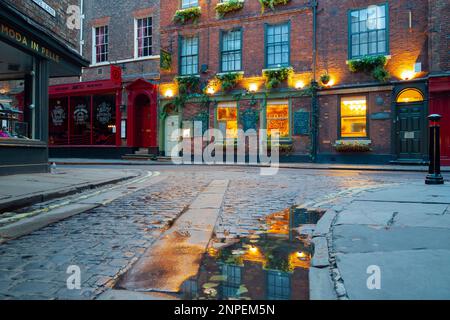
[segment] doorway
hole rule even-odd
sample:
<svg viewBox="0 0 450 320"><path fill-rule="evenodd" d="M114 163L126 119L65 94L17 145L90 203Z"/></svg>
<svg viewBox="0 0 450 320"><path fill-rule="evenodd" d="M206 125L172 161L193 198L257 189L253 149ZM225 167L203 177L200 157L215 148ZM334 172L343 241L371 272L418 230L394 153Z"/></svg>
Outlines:
<svg viewBox="0 0 450 320"><path fill-rule="evenodd" d="M397 97L396 102L396 139L397 159L407 161L422 160L425 152L425 136L426 122L424 100L423 94L418 89L408 88L401 91Z"/></svg>
<svg viewBox="0 0 450 320"><path fill-rule="evenodd" d="M135 98L134 106L135 108L135 142L137 146L142 147L148 147L152 146L152 142L151 113L150 100L148 96L143 93Z"/></svg>
<svg viewBox="0 0 450 320"><path fill-rule="evenodd" d="M166 117L165 122L165 155L167 156L171 156L172 154L172 150L177 147L177 143L178 144L180 139L180 135L175 133L177 129L178 131L179 127L179 115L170 115ZM178 155L178 151L174 151L176 152L174 153Z"/></svg>

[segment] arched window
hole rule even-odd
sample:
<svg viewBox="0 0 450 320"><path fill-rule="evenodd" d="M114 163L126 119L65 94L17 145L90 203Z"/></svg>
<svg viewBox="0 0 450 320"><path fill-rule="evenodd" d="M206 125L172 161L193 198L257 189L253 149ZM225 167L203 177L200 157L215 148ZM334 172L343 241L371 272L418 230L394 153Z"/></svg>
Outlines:
<svg viewBox="0 0 450 320"><path fill-rule="evenodd" d="M401 91L397 98L397 103L405 103L418 102L422 102L424 99L423 95L419 90L410 88L408 88Z"/></svg>

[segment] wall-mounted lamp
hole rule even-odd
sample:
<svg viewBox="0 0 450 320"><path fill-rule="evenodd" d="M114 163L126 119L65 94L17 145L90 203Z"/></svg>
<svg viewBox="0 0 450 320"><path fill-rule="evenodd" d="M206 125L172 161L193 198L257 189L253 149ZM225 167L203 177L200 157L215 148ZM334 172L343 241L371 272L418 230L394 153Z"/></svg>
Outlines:
<svg viewBox="0 0 450 320"><path fill-rule="evenodd" d="M254 93L258 91L258 85L255 83L251 83L249 86L249 92Z"/></svg>
<svg viewBox="0 0 450 320"><path fill-rule="evenodd" d="M298 89L303 89L305 87L305 83L302 81L297 81L295 84L295 88Z"/></svg>
<svg viewBox="0 0 450 320"><path fill-rule="evenodd" d="M165 97L168 98L172 98L174 95L174 91L171 89L167 89L164 94Z"/></svg>
<svg viewBox="0 0 450 320"><path fill-rule="evenodd" d="M410 70L405 70L407 71L403 71L401 75L401 79L407 81L405 80L410 80L414 78L415 73L414 72Z"/></svg>
<svg viewBox="0 0 450 320"><path fill-rule="evenodd" d="M207 94L212 95L216 92L215 91L214 87L210 86L206 89Z"/></svg>

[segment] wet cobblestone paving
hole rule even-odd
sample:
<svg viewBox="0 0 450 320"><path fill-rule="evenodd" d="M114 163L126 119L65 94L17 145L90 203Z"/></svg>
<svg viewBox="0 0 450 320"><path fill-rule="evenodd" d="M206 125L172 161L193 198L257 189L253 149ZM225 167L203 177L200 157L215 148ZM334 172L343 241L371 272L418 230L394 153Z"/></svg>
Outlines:
<svg viewBox="0 0 450 320"><path fill-rule="evenodd" d="M139 257L160 235L164 228L180 214L212 180L225 178L230 180L224 199L222 211L216 225L215 232L218 238L248 235L264 227L262 221L265 216L293 205L297 205L350 188L371 186L397 182L399 176L388 173L370 173L297 170L282 170L275 176L260 176L257 168L178 167L158 166L157 170L167 177L165 180L100 207L56 223L15 240L0 245L0 299L92 299L112 285L116 276ZM81 290L67 290L66 281L69 276L66 271L70 265L80 266L81 272ZM402 174L402 183L410 179L417 180L420 174Z"/></svg>

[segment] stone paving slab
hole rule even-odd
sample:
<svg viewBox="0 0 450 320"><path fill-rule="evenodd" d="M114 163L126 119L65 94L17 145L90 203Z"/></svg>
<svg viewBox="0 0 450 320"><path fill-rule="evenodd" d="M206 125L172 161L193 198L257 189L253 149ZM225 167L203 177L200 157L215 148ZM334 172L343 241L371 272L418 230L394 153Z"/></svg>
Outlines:
<svg viewBox="0 0 450 320"><path fill-rule="evenodd" d="M179 292L183 282L192 276L196 275L200 266L201 258L205 251L212 235L226 189L228 184L228 180L213 180L210 184L191 204L188 209L174 224L145 254L119 282L117 287L129 290L169 292L175 293Z"/></svg>
<svg viewBox="0 0 450 320"><path fill-rule="evenodd" d="M334 291L333 284L331 280L329 268L321 268L311 267L309 270L309 276L310 296L310 300L335 300L337 299L336 295Z"/></svg>
<svg viewBox="0 0 450 320"><path fill-rule="evenodd" d="M343 254L337 254L337 264L344 280L346 290L349 299L411 299L415 300L436 299L450 299L450 274L449 270L450 262L450 250L410 250L402 251ZM372 265L376 265L380 268L381 280L381 289L368 290L367 286L367 279L371 275L367 273L367 268Z"/></svg>

